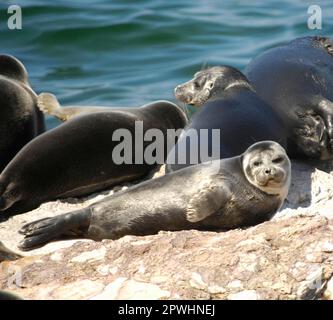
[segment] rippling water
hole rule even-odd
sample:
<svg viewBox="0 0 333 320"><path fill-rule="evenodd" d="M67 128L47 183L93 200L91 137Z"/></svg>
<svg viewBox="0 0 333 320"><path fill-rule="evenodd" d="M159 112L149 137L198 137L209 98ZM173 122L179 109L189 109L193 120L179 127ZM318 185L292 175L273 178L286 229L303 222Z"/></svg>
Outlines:
<svg viewBox="0 0 333 320"><path fill-rule="evenodd" d="M0 40L2 52L12 54L22 60L28 69L33 87L37 92L48 91L55 93L63 104L94 104L120 106L136 106L158 99L173 99L173 88L183 81L189 79L194 72L206 65L229 64L242 69L255 55L274 45L299 36L319 34L333 36L333 1L314 1L322 7L323 19L323 30L308 30L307 25L307 10L312 1L296 0L283 1L267 0L141 0L56 0L50 1L34 0L1 1L0 8ZM9 31L6 27L6 11L9 4L19 4L23 11L23 31ZM49 118L48 127L54 126L56 122Z"/></svg>

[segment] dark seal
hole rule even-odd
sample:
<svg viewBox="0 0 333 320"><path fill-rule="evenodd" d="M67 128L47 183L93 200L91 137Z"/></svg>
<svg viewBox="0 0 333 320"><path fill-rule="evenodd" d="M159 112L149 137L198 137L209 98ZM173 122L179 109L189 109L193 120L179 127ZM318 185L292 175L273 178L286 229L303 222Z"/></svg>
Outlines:
<svg viewBox="0 0 333 320"><path fill-rule="evenodd" d="M269 50L254 59L246 68L246 74L259 95L274 108L283 120L288 134L288 142L287 151L289 156L295 158L311 158L324 160L333 158L333 40L323 37L307 37L297 39Z"/></svg>
<svg viewBox="0 0 333 320"><path fill-rule="evenodd" d="M37 96L30 86L28 79L28 74L23 64L14 57L6 55L0 55L0 173L4 168L23 146L39 134L45 130L44 117L37 107Z"/></svg>
<svg viewBox="0 0 333 320"><path fill-rule="evenodd" d="M24 147L9 164L0 176L0 213L7 215L12 215L28 211L35 208L44 202L61 198L83 196L125 182L136 180L144 177L157 166L156 162L148 163L144 158L137 160L136 155L145 152L152 142L145 140L137 145L134 140L138 134L136 127L137 121L142 124L142 136L150 129L158 129L163 136L164 142L164 157L160 162L164 161L168 152L167 133L168 129L180 130L186 125L186 117L183 111L175 104L165 101L157 101L139 108L111 109L107 111L94 112L77 116L61 125L39 136ZM125 138L113 136L118 129L126 130L131 140L130 159L119 159L115 161L115 148L121 149L120 144L127 146Z"/></svg>
<svg viewBox="0 0 333 320"><path fill-rule="evenodd" d="M68 213L52 218L47 218L27 224L19 231L26 236L19 246L24 250L29 250L66 235L97 240L106 239L116 239L126 235L147 235L154 234L161 230L168 230L172 231L189 229L210 230L228 229L253 225L271 218L281 206L288 192L290 181L290 162L283 148L275 142L266 141L252 145L244 154L233 158L218 160L189 167L152 180L147 181L108 197L84 209Z"/></svg>
<svg viewBox="0 0 333 320"><path fill-rule="evenodd" d="M22 256L14 252L9 249L0 241L0 263L4 261L7 261L16 260L22 257Z"/></svg>
<svg viewBox="0 0 333 320"><path fill-rule="evenodd" d="M245 76L235 68L227 66L217 66L196 73L193 79L176 87L175 92L176 98L184 103L202 107L194 116L179 139L177 144L169 154L167 160L167 171L174 171L190 165L214 159L233 157L242 153L253 143L266 140L276 141L284 147L286 143L286 133L282 121L273 109L258 96Z"/></svg>
<svg viewBox="0 0 333 320"><path fill-rule="evenodd" d="M24 299L20 297L13 293L8 291L0 290L0 300L5 300L3 301L10 300L22 300Z"/></svg>

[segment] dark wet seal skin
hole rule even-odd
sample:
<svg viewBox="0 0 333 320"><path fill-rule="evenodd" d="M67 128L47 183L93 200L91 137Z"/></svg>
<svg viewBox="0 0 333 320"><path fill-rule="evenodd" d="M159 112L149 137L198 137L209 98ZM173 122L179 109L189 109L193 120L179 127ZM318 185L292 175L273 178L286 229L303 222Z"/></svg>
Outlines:
<svg viewBox="0 0 333 320"><path fill-rule="evenodd" d="M143 135L150 129L156 128L163 134L164 142L164 154L166 158L168 145L167 140L167 129L178 130L184 128L187 120L183 110L173 103L166 101L157 101L138 108L107 109L109 111L86 112L39 136L24 147L14 158L0 175L0 216L7 217L34 209L44 202L62 198L84 196L125 182L134 181L145 177L156 167L157 163L146 163L143 158L142 163L136 163L135 155L137 151L134 141L131 152L132 156L131 163L125 163L117 164L113 158L113 149L121 143L112 138L114 132L118 129L127 129L134 138L136 131L135 121L141 121L143 125ZM142 154L152 141L143 141Z"/></svg>
<svg viewBox="0 0 333 320"><path fill-rule="evenodd" d="M37 95L31 88L28 81L28 74L23 64L18 60L12 56L4 55L0 55L0 173L23 146L39 134L45 131L44 117L37 107Z"/></svg>
<svg viewBox="0 0 333 320"><path fill-rule="evenodd" d="M191 155L195 149L201 150L211 150L219 148L219 154L209 151L208 157L223 159L236 156L242 153L253 143L266 140L273 140L285 147L287 138L283 122L272 108L258 96L245 76L238 70L229 66L216 66L196 73L192 79L176 87L175 95L178 100L186 104L190 104L199 108L198 112L194 115L177 144L170 153L167 159L166 172L172 172L196 163L207 161L208 159L197 158L192 162ZM220 129L220 142L213 142L212 133L214 129ZM208 130L208 139L201 141L203 128ZM193 132L197 132L198 140L188 139Z"/></svg>
<svg viewBox="0 0 333 320"><path fill-rule="evenodd" d="M9 261L16 260L22 257L22 256L12 251L5 247L3 243L0 240L0 262L5 261Z"/></svg>
<svg viewBox="0 0 333 320"><path fill-rule="evenodd" d="M185 168L158 178L144 182L97 202L86 208L63 214L53 218L48 218L33 222L23 226L19 232L26 236L19 246L23 250L30 250L67 235L74 237L98 240L107 239L117 239L126 235L136 235L140 236L154 234L161 230L173 231L190 229L209 230L223 230L254 225L270 219L282 205L287 195L290 183L290 161L283 148L277 143L270 141L265 141L253 145L242 155L232 158L205 163Z"/></svg>
<svg viewBox="0 0 333 320"><path fill-rule="evenodd" d="M245 73L260 97L271 105L284 121L288 132L288 143L287 150L289 157L298 158L327 160L333 158L333 42L329 37L311 37L299 38L271 49L253 59L247 67Z"/></svg>
<svg viewBox="0 0 333 320"><path fill-rule="evenodd" d="M8 291L0 290L0 300L23 300L22 298L16 295L15 294Z"/></svg>

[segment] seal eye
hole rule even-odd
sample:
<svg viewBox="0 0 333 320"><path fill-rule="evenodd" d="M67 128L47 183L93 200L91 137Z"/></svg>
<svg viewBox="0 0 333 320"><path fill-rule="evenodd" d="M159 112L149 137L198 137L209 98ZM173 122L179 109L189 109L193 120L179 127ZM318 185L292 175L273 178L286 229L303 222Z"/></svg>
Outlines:
<svg viewBox="0 0 333 320"><path fill-rule="evenodd" d="M200 85L198 81L194 81L194 88L196 89L200 89Z"/></svg>
<svg viewBox="0 0 333 320"><path fill-rule="evenodd" d="M283 161L283 157L279 157L274 159L271 161L274 163L281 163Z"/></svg>
<svg viewBox="0 0 333 320"><path fill-rule="evenodd" d="M210 89L212 89L214 85L213 81L210 81L207 83L207 87Z"/></svg>
<svg viewBox="0 0 333 320"><path fill-rule="evenodd" d="M259 161L254 161L253 164L256 168L257 167L261 165L261 162Z"/></svg>

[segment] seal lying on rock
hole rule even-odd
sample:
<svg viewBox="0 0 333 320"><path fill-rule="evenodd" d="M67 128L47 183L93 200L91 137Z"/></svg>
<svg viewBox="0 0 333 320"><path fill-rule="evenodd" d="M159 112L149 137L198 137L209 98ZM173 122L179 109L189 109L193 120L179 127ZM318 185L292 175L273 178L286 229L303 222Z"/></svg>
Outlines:
<svg viewBox="0 0 333 320"><path fill-rule="evenodd" d="M16 260L22 257L18 254L12 251L5 247L3 243L0 240L0 262L5 261L7 261Z"/></svg>
<svg viewBox="0 0 333 320"><path fill-rule="evenodd" d="M147 162L145 156L137 161L136 155L143 153L152 142L145 139L137 144L134 140L141 133L137 131L137 123L141 124L142 138L149 129L158 129L164 140L164 157L161 162L165 160L167 152L167 131L171 129L178 130L184 127L187 120L183 111L175 104L165 101L158 101L138 108L110 109L105 112L95 112L78 116L39 136L24 147L14 158L0 175L0 218L2 214L8 216L28 211L37 207L42 203L60 198L83 196L125 182L137 180L147 175L158 164ZM115 161L115 148L120 149L121 140L125 146L130 148L128 161L124 162L122 158ZM122 134L115 136L116 129L126 130L122 139ZM126 145L125 134L134 142Z"/></svg>
<svg viewBox="0 0 333 320"><path fill-rule="evenodd" d="M28 74L23 64L14 57L6 55L0 55L0 173L8 163L24 145L45 130L44 117L37 107L37 96L30 86L28 80Z"/></svg>
<svg viewBox="0 0 333 320"><path fill-rule="evenodd" d="M287 131L288 141L287 154L295 158L312 158L324 160L333 158L333 43L331 39L317 36L296 39L290 42L271 49L256 57L246 68L246 74L248 78L260 97L270 104L283 120Z"/></svg>
<svg viewBox="0 0 333 320"><path fill-rule="evenodd" d="M23 250L29 250L65 235L69 235L97 240L106 239L116 239L126 235L147 235L154 234L161 230L170 230L199 229L206 230L227 229L253 225L257 224L271 218L282 205L288 192L291 174L290 162L283 148L277 143L270 141L253 144L243 155L232 158L204 163L186 168L152 180L147 181L99 201L84 209L71 212L52 218L47 218L27 224L19 231L26 236L19 246Z"/></svg>
<svg viewBox="0 0 333 320"><path fill-rule="evenodd" d="M193 116L191 121L168 156L166 170L170 172L194 164L207 161L211 158L215 159L232 157L243 153L249 146L258 141L271 140L278 142L284 147L286 146L286 131L281 120L274 110L257 95L244 75L236 69L228 66L220 66L211 68L196 73L193 79L175 88L175 98L185 103L203 107ZM216 129L220 130L217 137L212 134ZM208 134L204 135L205 129Z"/></svg>
<svg viewBox="0 0 333 320"><path fill-rule="evenodd" d="M10 292L2 290L0 290L0 300L23 300L22 298Z"/></svg>

